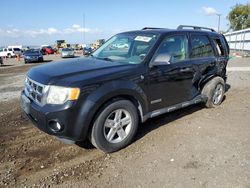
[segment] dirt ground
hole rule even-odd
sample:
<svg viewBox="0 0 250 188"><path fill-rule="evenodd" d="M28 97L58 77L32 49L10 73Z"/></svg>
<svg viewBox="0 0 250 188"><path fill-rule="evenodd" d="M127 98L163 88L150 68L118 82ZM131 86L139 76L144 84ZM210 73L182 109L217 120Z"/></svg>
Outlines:
<svg viewBox="0 0 250 188"><path fill-rule="evenodd" d="M111 154L105 154L95 148L85 149L75 145L66 145L60 142L56 138L49 136L35 128L22 114L19 105L19 97L27 70L36 64L15 66L9 62L10 66L0 67L0 187L139 187L243 187L250 188L250 71L236 71L232 68L228 74L228 91L225 99L220 107L212 109L207 109L197 105L152 119L141 125L135 141L128 147L118 152ZM240 66L250 66L250 59L230 61L229 66L237 68L238 62Z"/></svg>

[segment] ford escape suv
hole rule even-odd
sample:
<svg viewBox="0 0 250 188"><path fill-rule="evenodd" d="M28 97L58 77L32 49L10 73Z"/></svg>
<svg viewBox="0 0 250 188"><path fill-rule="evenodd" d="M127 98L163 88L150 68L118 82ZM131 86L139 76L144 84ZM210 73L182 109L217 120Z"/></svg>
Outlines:
<svg viewBox="0 0 250 188"><path fill-rule="evenodd" d="M21 105L24 111L36 127L45 132L58 138L66 143L73 143L88 140L96 147L106 152L113 152L125 147L132 141L136 134L138 124L150 118L198 103L204 103L206 107L215 107L221 104L224 96L226 77L226 69L229 56L229 48L224 36L216 32L212 29L194 26L180 26L176 29L152 28L144 28L140 30L121 33L114 36L87 58L80 58L38 66L31 69L27 74L25 82L25 88L21 94Z"/></svg>

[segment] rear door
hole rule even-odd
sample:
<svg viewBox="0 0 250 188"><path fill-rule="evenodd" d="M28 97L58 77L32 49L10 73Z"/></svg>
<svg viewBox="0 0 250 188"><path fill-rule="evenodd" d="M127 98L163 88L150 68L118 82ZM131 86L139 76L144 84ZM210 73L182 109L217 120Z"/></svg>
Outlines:
<svg viewBox="0 0 250 188"><path fill-rule="evenodd" d="M191 99L195 96L196 92L193 87L193 80L195 73L193 66L190 62L188 50L188 36L185 34L175 34L177 35L166 36L163 40L155 54L153 58L151 64L153 65L149 68L148 81L148 87L149 103L151 111L166 107L180 103ZM171 59L165 60L165 64L156 65L154 62L160 56L165 57L171 56Z"/></svg>
<svg viewBox="0 0 250 188"><path fill-rule="evenodd" d="M217 70L218 74L225 78L226 74L226 69L227 63L229 58L228 57L229 54L227 45L224 40L222 36L212 36L211 39L213 42L214 48L216 49L217 65Z"/></svg>
<svg viewBox="0 0 250 188"><path fill-rule="evenodd" d="M194 80L193 78L194 85L197 89L198 91L200 81L206 78L211 75L215 75L216 73L216 65L217 59L215 55L215 51L212 45L212 41L210 40L209 36L204 33L198 33L192 32L190 35L190 50L191 48L190 55L190 60L191 62L194 66L195 71Z"/></svg>

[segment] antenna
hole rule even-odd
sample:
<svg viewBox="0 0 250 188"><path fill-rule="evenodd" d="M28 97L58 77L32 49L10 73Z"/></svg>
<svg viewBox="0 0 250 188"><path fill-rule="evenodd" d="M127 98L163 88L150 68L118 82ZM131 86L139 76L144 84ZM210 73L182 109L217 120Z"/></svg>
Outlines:
<svg viewBox="0 0 250 188"><path fill-rule="evenodd" d="M85 13L83 13L83 38L84 46L86 43L85 30Z"/></svg>

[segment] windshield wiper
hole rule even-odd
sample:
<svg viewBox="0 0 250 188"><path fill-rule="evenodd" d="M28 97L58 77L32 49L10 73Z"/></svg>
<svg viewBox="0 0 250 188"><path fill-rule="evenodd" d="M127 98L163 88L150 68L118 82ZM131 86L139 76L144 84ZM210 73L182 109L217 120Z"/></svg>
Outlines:
<svg viewBox="0 0 250 188"><path fill-rule="evenodd" d="M97 57L92 54L89 56L96 59L103 60L112 62L114 61L110 58L106 57L101 58L103 57Z"/></svg>
<svg viewBox="0 0 250 188"><path fill-rule="evenodd" d="M98 57L94 57L101 60L113 62L114 61L110 58L106 57L102 58Z"/></svg>

